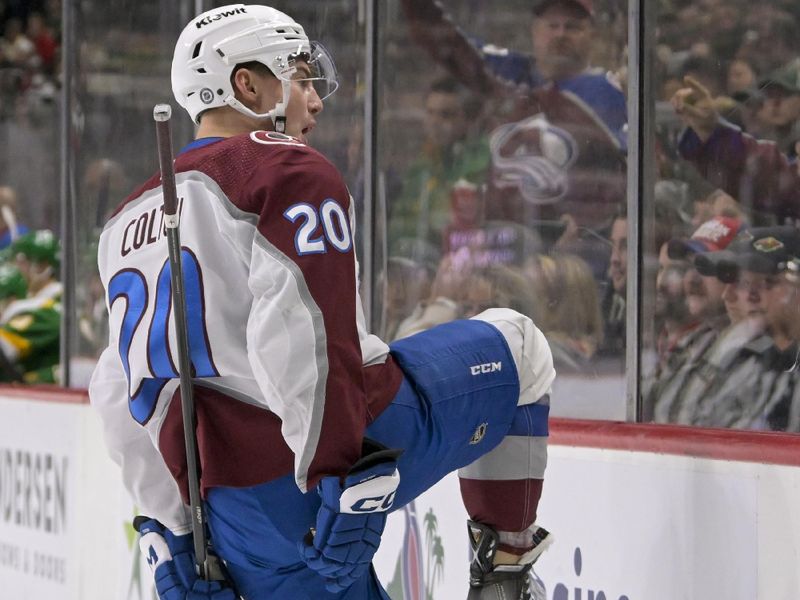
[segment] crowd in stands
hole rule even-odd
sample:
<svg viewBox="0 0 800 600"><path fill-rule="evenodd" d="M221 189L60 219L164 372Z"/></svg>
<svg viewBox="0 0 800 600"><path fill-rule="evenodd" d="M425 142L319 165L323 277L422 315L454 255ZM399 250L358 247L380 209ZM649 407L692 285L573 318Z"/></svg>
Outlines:
<svg viewBox="0 0 800 600"><path fill-rule="evenodd" d="M59 67L60 27L61 15L59 2L40 2L33 1L22 3L0 3L0 27L2 34L0 41L0 92L3 98L4 117L12 116L15 105L21 102L31 101L29 97L51 100L55 97Z"/></svg>
<svg viewBox="0 0 800 600"><path fill-rule="evenodd" d="M738 0L707 0L703 2L671 2L660 12L658 58L660 99L662 120L657 148L662 226L658 227L654 247L660 252L654 315L657 325L653 364L644 388L644 405L653 421L694 425L799 431L798 338L784 322L800 315L794 262L799 254L800 178L797 161L800 138L800 6L784 1L748 3Z"/></svg>
<svg viewBox="0 0 800 600"><path fill-rule="evenodd" d="M18 215L27 223L38 228L56 229L58 225L59 173L60 155L58 149L59 116L61 3L56 0L32 0L23 2L7 0L0 3L0 184L13 187L19 197Z"/></svg>

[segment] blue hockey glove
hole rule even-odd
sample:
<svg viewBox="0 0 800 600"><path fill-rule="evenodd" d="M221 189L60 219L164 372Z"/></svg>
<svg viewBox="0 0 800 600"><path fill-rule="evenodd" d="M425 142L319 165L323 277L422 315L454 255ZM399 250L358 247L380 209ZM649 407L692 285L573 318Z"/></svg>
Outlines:
<svg viewBox="0 0 800 600"><path fill-rule="evenodd" d="M392 506L400 478L397 468L397 459L403 451L384 449L368 453L354 465L342 481L339 477L326 477L321 480L317 489L322 501L317 517L315 531L309 533L298 546L306 564L326 579L326 588L332 592L339 592L347 588L360 578L369 569L373 557L379 546L389 510Z"/></svg>
<svg viewBox="0 0 800 600"><path fill-rule="evenodd" d="M235 592L220 581L207 581L200 579L196 573L193 547L191 534L177 536L154 519L138 516L134 521L134 527L141 534L140 548L153 572L159 600L237 600Z"/></svg>

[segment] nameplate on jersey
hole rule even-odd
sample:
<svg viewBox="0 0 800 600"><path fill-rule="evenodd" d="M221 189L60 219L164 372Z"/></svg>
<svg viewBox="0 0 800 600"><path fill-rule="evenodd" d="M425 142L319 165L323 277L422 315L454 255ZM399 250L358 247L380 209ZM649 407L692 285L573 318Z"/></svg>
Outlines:
<svg viewBox="0 0 800 600"><path fill-rule="evenodd" d="M120 254L123 258L133 251L160 241L166 235L164 210L162 204L134 216L128 222L124 228L120 248ZM180 197L178 201L178 218L182 214L184 198Z"/></svg>
<svg viewBox="0 0 800 600"><path fill-rule="evenodd" d="M271 131L262 131L255 131L250 134L250 138L255 142L266 145L285 145L302 147L304 144L295 138L282 133Z"/></svg>

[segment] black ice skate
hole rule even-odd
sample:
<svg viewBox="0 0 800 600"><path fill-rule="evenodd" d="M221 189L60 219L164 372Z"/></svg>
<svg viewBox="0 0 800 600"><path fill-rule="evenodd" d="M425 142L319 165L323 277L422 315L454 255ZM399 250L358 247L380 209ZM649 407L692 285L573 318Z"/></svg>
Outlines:
<svg viewBox="0 0 800 600"><path fill-rule="evenodd" d="M470 590L466 600L544 600L544 591L538 578L534 578L535 583L531 583L532 566L540 554L552 541L549 533L542 528L538 528L534 535L535 548L520 558L520 563L511 565L494 565L493 561L499 542L498 534L491 527L472 521L468 521L468 531L473 557L470 567Z"/></svg>

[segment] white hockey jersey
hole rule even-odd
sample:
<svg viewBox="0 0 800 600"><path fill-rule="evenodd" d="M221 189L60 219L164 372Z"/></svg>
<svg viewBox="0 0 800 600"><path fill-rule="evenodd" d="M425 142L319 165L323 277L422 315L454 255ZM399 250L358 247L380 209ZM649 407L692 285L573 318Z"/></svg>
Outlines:
<svg viewBox="0 0 800 600"><path fill-rule="evenodd" d="M321 154L292 138L272 132L257 132L225 139L198 140L175 159L189 342L194 374L203 491L214 486L251 486L294 472L297 485L306 492L325 474L343 474L359 458L364 427L390 403L403 378L382 340L367 334L357 290L357 268L354 253L352 200L337 170ZM90 399L101 415L111 456L122 465L124 481L144 512L179 530L187 521L178 491L188 499L167 248L159 177L155 175L121 205L101 234L98 259L109 311L109 346L102 355L90 387Z"/></svg>

